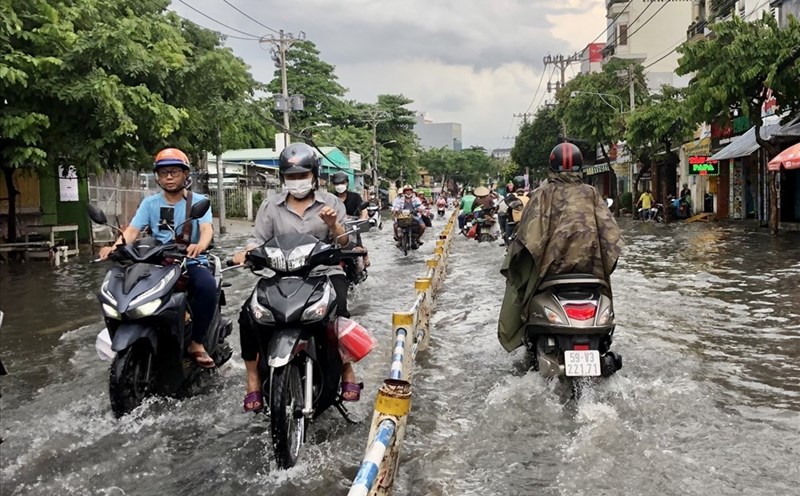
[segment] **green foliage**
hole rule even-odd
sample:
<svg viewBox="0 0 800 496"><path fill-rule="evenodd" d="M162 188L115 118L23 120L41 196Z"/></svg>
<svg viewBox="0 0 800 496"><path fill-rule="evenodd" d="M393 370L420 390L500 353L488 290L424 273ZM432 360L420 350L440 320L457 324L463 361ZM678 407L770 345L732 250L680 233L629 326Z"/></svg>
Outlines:
<svg viewBox="0 0 800 496"><path fill-rule="evenodd" d="M549 154L559 141L560 127L552 109L542 106L537 112L531 122L523 124L520 129L511 152L512 161L518 166L515 172L520 172L527 168L533 171L546 171L549 166Z"/></svg>
<svg viewBox="0 0 800 496"><path fill-rule="evenodd" d="M420 167L426 170L438 181L444 179L444 183L453 182L468 186L474 186L493 183L500 173L503 162L495 159L488 155L484 149L478 147L474 147L460 151L455 151L448 148L432 149L421 152L419 156Z"/></svg>
<svg viewBox="0 0 800 496"><path fill-rule="evenodd" d="M629 191L628 191L620 195L620 207L628 210L629 212L632 211L633 199L633 194Z"/></svg>
<svg viewBox="0 0 800 496"><path fill-rule="evenodd" d="M800 23L791 16L787 27L779 28L774 18L766 11L760 20L748 22L736 16L711 26L714 36L697 42L684 44L678 50L682 55L676 72L681 75L694 74L686 100L689 114L694 122L729 121L732 109L739 109L756 124L761 124L761 107L767 96L766 89L770 89L782 111L800 112L800 65L796 62L800 56Z"/></svg>
<svg viewBox="0 0 800 496"><path fill-rule="evenodd" d="M675 143L681 143L691 138L695 125L687 110L681 91L668 86L663 86L661 95L656 95L650 100L639 106L631 113L626 116L626 128L625 137L628 146L635 156L644 162L648 162L648 158L662 146L667 150Z"/></svg>

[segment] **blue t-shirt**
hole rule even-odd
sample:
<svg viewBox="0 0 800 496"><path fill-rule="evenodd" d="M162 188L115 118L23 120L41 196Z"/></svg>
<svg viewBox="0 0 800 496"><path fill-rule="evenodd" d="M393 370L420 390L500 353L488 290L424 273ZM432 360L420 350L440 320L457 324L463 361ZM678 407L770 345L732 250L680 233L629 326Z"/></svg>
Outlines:
<svg viewBox="0 0 800 496"><path fill-rule="evenodd" d="M130 224L141 230L147 227L152 231L153 237L166 244L173 241L172 231L160 227L162 216L162 209L173 209L172 216L173 220L170 224L175 228L183 223L186 218L186 200L182 199L173 205L169 204L163 194L159 193L145 198L141 202ZM211 207L201 219L191 221L192 227L191 244L198 243L200 234L200 224L212 224L212 218ZM192 203L195 204L206 198L204 194L192 193ZM183 227L177 227L178 237L182 233Z"/></svg>

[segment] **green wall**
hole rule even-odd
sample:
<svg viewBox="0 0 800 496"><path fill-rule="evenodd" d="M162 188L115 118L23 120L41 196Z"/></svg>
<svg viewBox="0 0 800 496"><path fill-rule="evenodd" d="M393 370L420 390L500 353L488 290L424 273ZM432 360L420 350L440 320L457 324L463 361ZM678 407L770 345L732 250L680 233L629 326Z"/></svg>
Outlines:
<svg viewBox="0 0 800 496"><path fill-rule="evenodd" d="M46 173L40 175L40 193L42 217L41 224L46 225L54 225L75 224L79 225L79 237L81 241L88 241L90 237L90 223L87 212L87 208L89 196L87 179L83 177L79 179L79 202L60 202L58 171L54 168Z"/></svg>

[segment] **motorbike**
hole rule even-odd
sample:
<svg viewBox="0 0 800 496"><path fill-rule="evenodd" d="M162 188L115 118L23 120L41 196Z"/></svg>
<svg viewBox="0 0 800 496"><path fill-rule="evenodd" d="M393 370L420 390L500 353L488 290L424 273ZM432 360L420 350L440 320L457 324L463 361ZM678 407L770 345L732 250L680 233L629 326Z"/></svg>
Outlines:
<svg viewBox="0 0 800 496"><path fill-rule="evenodd" d="M307 429L311 422L332 406L336 407L346 420L351 421L343 404L339 389L343 362L336 344L336 335L331 325L336 315L336 297L334 287L326 274L314 270L319 267L339 264L343 249L336 245L327 244L308 234L289 233L277 236L246 255L245 266L260 277L247 303L248 313L257 330L260 351L258 366L266 408L269 415L274 453L279 467L288 468L294 466L299 458ZM368 228L366 220L348 225L348 235ZM269 269L269 274L258 274L265 269Z"/></svg>
<svg viewBox="0 0 800 496"><path fill-rule="evenodd" d="M408 252L412 250L417 250L419 246L415 228L417 221L409 210L403 210L397 215L396 220L398 228L398 236L400 243L400 247L403 251L404 255L408 255Z"/></svg>
<svg viewBox="0 0 800 496"><path fill-rule="evenodd" d="M371 203L367 203L366 207L368 214L368 219L370 228L376 228L382 231L383 225L380 213L380 207L376 204Z"/></svg>
<svg viewBox="0 0 800 496"><path fill-rule="evenodd" d="M639 208L637 212L637 218L642 221L653 220L659 223L664 223L664 206L659 203L654 203L650 209Z"/></svg>
<svg viewBox="0 0 800 496"><path fill-rule="evenodd" d="M467 216L466 220L464 233L469 238L473 238L480 242L493 242L497 239L492 232L494 227L497 222L495 215L496 207L488 209L480 209L476 210Z"/></svg>
<svg viewBox="0 0 800 496"><path fill-rule="evenodd" d="M446 204L438 204L437 202L437 214L440 219L444 218L446 210Z"/></svg>
<svg viewBox="0 0 800 496"><path fill-rule="evenodd" d="M7 375L7 371L1 360L0 361L0 376L5 375ZM1 310L0 312L0 328L2 328L2 326L4 314ZM1 436L0 439L0 444L2 444L3 440ZM0 394L0 397L2 397L2 394Z"/></svg>
<svg viewBox="0 0 800 496"><path fill-rule="evenodd" d="M533 361L533 368L547 377L565 379L573 382L573 393L579 393L575 379L600 376L609 377L622 367L622 357L610 350L615 327L613 304L607 282L589 274L566 274L547 277L541 283L529 306L530 311L523 338L524 343Z"/></svg>
<svg viewBox="0 0 800 496"><path fill-rule="evenodd" d="M135 409L145 398L155 395L176 395L182 392L207 370L194 363L188 351L192 327L191 311L185 291L187 260L185 251L175 243L163 244L155 238L144 238L128 243L124 241L110 256L108 260L119 263L108 271L98 294L106 327L97 338L96 347L100 357L111 361L109 380L109 393L112 412L119 418ZM230 359L232 350L225 340L232 330L232 323L221 316L221 306L226 304L223 290L221 264L218 257L208 254L209 262L217 283L218 305L203 344L218 368ZM201 218L210 206L209 200L203 200L190 207L189 220ZM95 223L107 225L105 213L90 204L89 215Z"/></svg>
<svg viewBox="0 0 800 496"><path fill-rule="evenodd" d="M351 246L341 251L341 260L340 264L345 272L345 275L350 285L350 289L363 282L368 278L368 272L364 262L368 252L364 247L351 242ZM371 225L368 219L362 223L365 229L369 229ZM354 224L358 219L352 219L347 223Z"/></svg>

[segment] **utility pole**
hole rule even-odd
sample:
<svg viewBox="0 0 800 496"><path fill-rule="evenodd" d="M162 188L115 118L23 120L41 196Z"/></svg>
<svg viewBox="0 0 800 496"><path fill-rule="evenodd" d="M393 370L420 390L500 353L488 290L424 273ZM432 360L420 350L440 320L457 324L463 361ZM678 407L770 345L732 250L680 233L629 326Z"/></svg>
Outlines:
<svg viewBox="0 0 800 496"><path fill-rule="evenodd" d="M557 91L564 87L566 83L566 69L572 64L581 62L581 54L577 52L572 55L567 56L561 55L552 56L550 55L544 57L543 62L546 70L548 65L552 65L560 70L560 81L554 86ZM563 138L566 142L567 135L566 122L562 119L562 130ZM548 94L551 90L551 83L548 81Z"/></svg>
<svg viewBox="0 0 800 496"><path fill-rule="evenodd" d="M518 114L516 113L512 115L515 117L522 118L523 120L523 124L527 124L528 122L528 118L534 116L534 114L529 112L527 112Z"/></svg>
<svg viewBox="0 0 800 496"><path fill-rule="evenodd" d="M635 89L634 70L634 66L632 63L628 68L629 88L630 112L633 112L635 109Z"/></svg>
<svg viewBox="0 0 800 496"><path fill-rule="evenodd" d="M378 178L378 153L377 130L378 124L387 120L390 115L386 112L381 110L375 106L369 108L364 111L365 116L362 120L370 125L372 130L372 168L371 173L373 186L375 189L376 196L380 202Z"/></svg>
<svg viewBox="0 0 800 496"><path fill-rule="evenodd" d="M226 234L225 220L226 216L225 201L224 178L224 174L222 158L222 141L220 128L218 128L217 136L218 142L218 149L216 155L217 187L218 208L219 222L219 230L220 234Z"/></svg>
<svg viewBox="0 0 800 496"><path fill-rule="evenodd" d="M301 31L297 38L291 33L286 33L281 29L277 38L273 35L268 35L263 37L258 41L261 43L269 43L273 45L272 52L273 59L280 70L282 94L280 98L276 98L276 109L283 112L284 136L284 147L288 146L289 140L290 121L289 116L290 112L294 110L303 110L303 99L302 95L294 95L290 98L288 90L286 55L288 50L294 43L305 39L305 33Z"/></svg>

